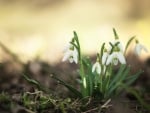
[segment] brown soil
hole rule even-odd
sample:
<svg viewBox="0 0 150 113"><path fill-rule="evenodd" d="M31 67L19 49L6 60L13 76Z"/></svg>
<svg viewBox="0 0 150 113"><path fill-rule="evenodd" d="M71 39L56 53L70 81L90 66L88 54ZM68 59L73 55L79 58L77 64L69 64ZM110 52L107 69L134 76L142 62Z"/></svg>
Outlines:
<svg viewBox="0 0 150 113"><path fill-rule="evenodd" d="M58 101L57 105L61 103L61 101L66 101L66 99L71 99L70 106L66 107L66 111L60 111L62 110L58 108L60 107L53 106L53 105L44 110L44 108L41 112L40 110L35 112L42 113L66 113L64 112L73 113L80 113L78 112L87 113L101 113L99 112L106 113L149 113L150 111L149 111L145 108L141 104L133 95L127 93L123 93L121 96L114 99L108 104L107 108L100 110L100 105L105 104L97 100L90 98L86 100L85 101L86 107L84 106L83 108L83 104L80 99L77 98L63 86L58 83L58 82L51 78L50 79L50 74L55 74L55 75L78 88L80 88L79 87L76 82L78 75L76 72L77 67L75 64L63 63L58 64L54 65L53 66L45 62L43 62L39 60L35 60L24 64L15 63L11 61L4 62L0 64L0 77L1 75L0 84L0 94L5 93L5 97L7 94L9 98L8 101L4 101L0 100L0 113L36 113L29 110L21 103L20 99L21 95L25 92L34 92L38 90L39 90L36 86L27 82L23 76L23 75L27 75L29 77L38 81L42 86L46 86L49 90L53 96ZM133 87L139 91L142 98L146 103L150 104L150 88L149 90L150 85L149 81L150 79L148 71L149 71L150 67L150 60L148 59L145 64L138 61L141 65L139 67L145 68L143 69L146 70L136 82L133 86ZM12 108L8 107L10 103L15 103L15 107ZM43 94L47 96L47 93Z"/></svg>

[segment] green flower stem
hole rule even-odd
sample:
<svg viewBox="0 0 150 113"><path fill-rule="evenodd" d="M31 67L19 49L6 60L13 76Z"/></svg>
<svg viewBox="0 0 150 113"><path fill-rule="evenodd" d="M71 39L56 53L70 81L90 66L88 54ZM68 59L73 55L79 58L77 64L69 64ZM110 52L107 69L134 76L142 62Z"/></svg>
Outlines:
<svg viewBox="0 0 150 113"><path fill-rule="evenodd" d="M111 79L113 65L111 64L107 67L108 75L105 75L106 83L105 81L104 93L104 97L107 98L107 93L110 83L110 77Z"/></svg>
<svg viewBox="0 0 150 113"><path fill-rule="evenodd" d="M81 83L81 89L82 95L83 97L88 96L87 85L86 81L87 82L86 80L84 68L82 60L82 58L83 57L79 56L80 58L80 62L79 60L80 64L80 74L82 82Z"/></svg>
<svg viewBox="0 0 150 113"><path fill-rule="evenodd" d="M83 97L88 96L88 92L87 92L87 83L86 83L86 77L85 77L84 66L83 66L83 60L82 60L82 56L81 55L80 43L79 43L78 36L77 36L77 33L74 31L74 39L76 41L76 44L74 43L74 44L77 50L78 50L78 60L79 60L79 65L80 65L80 76L82 81L81 83L81 92L82 92L82 95ZM77 45L76 45L77 44Z"/></svg>
<svg viewBox="0 0 150 113"><path fill-rule="evenodd" d="M101 78L102 85L101 86L101 91L104 95L105 91L105 80L107 79L106 76L108 68L108 66L106 66L106 69L104 73Z"/></svg>
<svg viewBox="0 0 150 113"><path fill-rule="evenodd" d="M131 37L127 43L125 48L124 55L126 54L128 48L131 43L135 38L135 36Z"/></svg>
<svg viewBox="0 0 150 113"><path fill-rule="evenodd" d="M100 78L100 92L102 92L103 87L103 83L102 78L103 80L103 75L101 73Z"/></svg>
<svg viewBox="0 0 150 113"><path fill-rule="evenodd" d="M109 69L108 72L109 70L109 75L106 77L108 77L107 86L106 84L106 89L107 89L110 82L110 78L112 74L112 71L113 65L111 64L108 69Z"/></svg>
<svg viewBox="0 0 150 113"><path fill-rule="evenodd" d="M80 62L80 73L82 80L83 80L85 76L83 64L82 59Z"/></svg>

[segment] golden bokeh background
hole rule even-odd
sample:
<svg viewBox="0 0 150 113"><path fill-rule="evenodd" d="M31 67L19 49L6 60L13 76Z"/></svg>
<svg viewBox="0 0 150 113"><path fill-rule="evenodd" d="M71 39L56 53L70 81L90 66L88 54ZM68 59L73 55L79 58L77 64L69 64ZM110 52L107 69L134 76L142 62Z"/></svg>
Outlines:
<svg viewBox="0 0 150 113"><path fill-rule="evenodd" d="M61 61L63 48L68 41L72 38L74 29L78 33L83 52L86 54L94 54L99 51L101 43L105 41L113 41L113 35L112 28L115 27L120 37L123 42L127 41L130 37L135 35L140 41L143 44L150 50L150 0L0 0L0 42L6 46L10 51L14 53L24 62L34 59L38 57L42 60L52 63L56 63ZM0 46L0 61L7 60L7 53ZM145 59L145 58L150 56L150 53L144 53L141 58Z"/></svg>

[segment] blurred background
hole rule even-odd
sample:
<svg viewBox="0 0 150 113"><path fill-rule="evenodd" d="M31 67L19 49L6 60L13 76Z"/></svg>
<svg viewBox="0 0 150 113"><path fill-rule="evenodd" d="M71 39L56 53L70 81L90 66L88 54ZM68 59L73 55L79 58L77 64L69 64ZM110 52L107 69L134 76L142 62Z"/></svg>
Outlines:
<svg viewBox="0 0 150 113"><path fill-rule="evenodd" d="M94 54L99 51L100 44L105 41L110 41L114 39L113 35L112 28L115 27L122 41L127 41L130 37L135 35L140 41L143 44L150 50L150 0L0 0L0 62L8 60L10 54L15 53L23 63L33 59L38 58L47 62L52 63L50 64L61 62L63 48L73 36L73 32L74 30L78 33L83 52L90 55ZM141 59L146 59L150 54L146 53L142 53Z"/></svg>

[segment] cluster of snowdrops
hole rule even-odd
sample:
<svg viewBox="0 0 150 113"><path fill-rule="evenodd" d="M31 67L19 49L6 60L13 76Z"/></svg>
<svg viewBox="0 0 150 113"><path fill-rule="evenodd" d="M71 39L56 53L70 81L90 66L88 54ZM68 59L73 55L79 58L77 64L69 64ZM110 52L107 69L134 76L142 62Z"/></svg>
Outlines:
<svg viewBox="0 0 150 113"><path fill-rule="evenodd" d="M96 62L93 64L89 57L84 56L82 55L79 41L78 36L76 32L74 32L74 36L67 46L64 51L64 56L62 60L63 61L67 61L68 59L70 63L75 63L79 65L79 71L80 79L77 81L80 85L80 89L75 88L71 85L61 81L61 83L77 96L82 98L89 97L89 96L96 97L102 100L105 99L109 99L114 96L116 96L121 93L124 89L130 86L139 76L142 72L142 70L141 70L136 73L131 75L130 70L131 67L127 65L125 55L129 46L134 40L136 44L134 50L135 53L138 57L143 49L146 53L147 52L149 51L143 46L145 45L140 44L136 37L131 37L126 44L124 48L115 29L113 29L114 37L115 37L113 42L109 42L107 49L105 43L102 44L99 52L97 53ZM115 67L117 67L117 71L116 69Z"/></svg>

